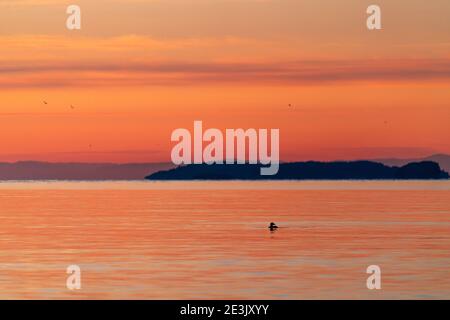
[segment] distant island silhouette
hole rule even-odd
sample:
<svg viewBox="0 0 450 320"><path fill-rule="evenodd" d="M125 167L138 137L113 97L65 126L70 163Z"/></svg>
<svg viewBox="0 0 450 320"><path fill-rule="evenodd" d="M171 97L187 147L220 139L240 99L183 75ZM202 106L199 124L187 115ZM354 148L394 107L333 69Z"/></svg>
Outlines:
<svg viewBox="0 0 450 320"><path fill-rule="evenodd" d="M20 161L18 162L0 162L0 181L17 180L90 180L143 180L147 175L148 179L179 180L183 178L174 176L171 171L169 175L160 173L177 167L171 163L72 163L64 162L58 163L35 161ZM399 158L385 159L367 159L355 161L351 160L328 162L311 161L281 164L283 170L273 179L406 179L398 176L408 168L398 171L397 169L406 165L412 163L432 162L438 164L443 171L450 172L450 156L445 154L436 154L428 157L416 159L403 159ZM262 179L259 175L255 177L254 173L258 171L260 167L252 168L240 165L241 172L228 172L228 167L223 170L219 168L208 168L196 169L183 179L190 180L195 170L199 170L195 175L208 175L197 179L213 179L213 175L217 175L217 179ZM370 171L368 165L359 164L351 170L342 163L368 163L377 163ZM432 175L430 170L425 172L420 179L434 179L437 175L437 168ZM369 177L359 176L355 170L359 170ZM388 167L397 168L393 169L379 167L380 163ZM341 164L337 166L326 166L326 164ZM298 171L292 176L292 168ZM151 176L154 173L158 173L155 177ZM343 178L343 172L348 176ZM378 172L384 172L378 176ZM177 176L179 171L175 171Z"/></svg>
<svg viewBox="0 0 450 320"><path fill-rule="evenodd" d="M389 166L402 166L413 162L432 161L438 163L443 170L450 173L450 156L445 154L435 154L422 158L411 158L407 159L397 158L373 159L365 159L370 161L379 162Z"/></svg>
<svg viewBox="0 0 450 320"><path fill-rule="evenodd" d="M438 163L429 161L410 163L400 167L394 166L390 167L381 163L370 161L352 161L322 162L310 161L308 162L281 163L278 174L271 176L264 176L260 175L260 169L262 165L258 164L227 165L223 164L215 164L211 165L203 164L193 164L179 167L169 170L156 172L147 176L146 179L151 180L353 180L389 180L393 179L397 180L408 179L449 179L449 174L441 169Z"/></svg>

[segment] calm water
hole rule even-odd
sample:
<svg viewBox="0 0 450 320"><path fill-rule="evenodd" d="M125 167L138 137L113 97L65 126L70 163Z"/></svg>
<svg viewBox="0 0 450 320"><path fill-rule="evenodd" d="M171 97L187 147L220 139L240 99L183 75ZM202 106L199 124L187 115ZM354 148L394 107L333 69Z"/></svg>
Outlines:
<svg viewBox="0 0 450 320"><path fill-rule="evenodd" d="M180 299L248 299L411 298L450 299L450 182L306 182L0 182L0 298L19 298ZM374 263L382 268L382 291L369 291L366 287L366 267ZM80 265L82 272L82 289L75 292L66 289L66 267L71 264ZM271 234L266 227L272 220L284 227Z"/></svg>

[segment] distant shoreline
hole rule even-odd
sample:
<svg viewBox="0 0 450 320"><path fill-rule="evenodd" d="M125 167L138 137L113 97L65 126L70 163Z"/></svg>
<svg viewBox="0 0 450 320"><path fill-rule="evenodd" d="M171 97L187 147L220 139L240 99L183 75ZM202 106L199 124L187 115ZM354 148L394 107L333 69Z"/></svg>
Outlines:
<svg viewBox="0 0 450 320"><path fill-rule="evenodd" d="M166 171L177 167L173 164L168 162L156 163L147 162L133 163L110 163L62 162L63 163L54 162L30 161L6 162L0 162L0 181L31 181L35 180L44 181L141 181L155 173ZM368 161L382 164L391 167L399 167L412 162L416 162L429 161L437 163L443 171L450 172L450 156L443 154L438 154L420 159L384 159L368 160ZM331 180L367 180L363 177L354 177L332 178ZM397 180L391 176L389 177L381 177L380 180ZM244 179L240 179L237 175L234 180L238 181L241 180L252 180L249 176ZM329 179L321 177L320 179L316 177L310 180L329 180ZM308 180L303 176L301 179L296 178L292 178L293 181L298 180ZM225 179L214 179L209 177L210 181L222 181ZM345 162L356 162L354 161L333 161L338 163ZM207 180L206 176L197 180ZM328 162L308 161L309 162L326 163ZM254 180L260 181L259 175ZM371 177L370 181L378 178L376 177ZM285 177L279 180L286 180L289 179ZM278 180L275 175L272 180ZM281 165L287 164L282 162Z"/></svg>
<svg viewBox="0 0 450 320"><path fill-rule="evenodd" d="M359 161L319 162L312 161L308 162L281 163L279 166L279 171L276 175L270 176L260 175L261 164L242 164L238 165L216 164L209 165L205 164L193 164L179 167L172 169L157 172L145 177L150 180L175 180L179 181L192 180L252 180L256 181L267 180L370 180L428 180L449 179L449 174L441 169L437 162L427 161L414 163L410 163L400 167L394 166L390 167L378 162L366 161Z"/></svg>
<svg viewBox="0 0 450 320"><path fill-rule="evenodd" d="M335 182L339 181L346 182L378 182L403 182L412 181L410 182L418 181L423 182L430 181L445 181L450 180L450 176L449 178L427 179L253 179L255 180L247 179L210 179L168 180L135 179L109 179L99 180L55 179L16 179L14 180L0 179L0 183L33 183L31 182L54 183L64 182L73 183L100 183L104 182L130 183L136 182L137 183L166 182Z"/></svg>

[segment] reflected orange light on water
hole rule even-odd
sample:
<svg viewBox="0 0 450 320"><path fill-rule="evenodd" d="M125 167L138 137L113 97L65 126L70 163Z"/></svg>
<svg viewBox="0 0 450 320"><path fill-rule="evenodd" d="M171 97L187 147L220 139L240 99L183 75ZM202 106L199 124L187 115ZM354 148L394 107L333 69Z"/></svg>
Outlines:
<svg viewBox="0 0 450 320"><path fill-rule="evenodd" d="M285 182L286 190L238 190L207 190L207 184L197 183L198 189L184 190L133 189L130 181L130 189L36 189L33 182L20 189L0 189L1 222L0 237L1 298L20 298L181 299L220 298L224 299L371 298L450 298L448 267L450 260L450 190L433 188L388 190L389 182L386 190L368 188L381 182L357 182L364 190L339 188L339 182L322 182L322 189L301 189L302 182ZM82 273L82 288L79 292L66 290L66 267L71 264L80 265ZM366 267L377 263L382 269L382 291L369 291L366 287ZM267 230L267 224L274 220L281 228L273 234Z"/></svg>

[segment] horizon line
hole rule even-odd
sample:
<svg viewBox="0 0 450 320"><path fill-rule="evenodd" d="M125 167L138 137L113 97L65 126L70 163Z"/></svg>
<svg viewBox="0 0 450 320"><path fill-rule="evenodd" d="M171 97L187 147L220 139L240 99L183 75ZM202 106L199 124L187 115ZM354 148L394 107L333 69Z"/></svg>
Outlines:
<svg viewBox="0 0 450 320"><path fill-rule="evenodd" d="M59 164L79 164L102 165L147 165L169 164L177 166L170 161L142 162L130 161L132 162L97 161L90 162L88 161L54 161L38 160L26 159L28 160L6 161L1 161L0 159L0 164L9 164L32 163ZM426 156L406 157L384 157L364 158L346 159L322 160L318 159L298 160L294 160L280 161L277 163L284 163L307 162L327 162L350 161L366 161L389 160L420 160L433 157L440 156L445 156L450 157L450 154L442 153L434 153ZM201 164L206 164L206 162L202 162ZM237 159L232 160L237 162ZM224 158L224 163L226 160Z"/></svg>

